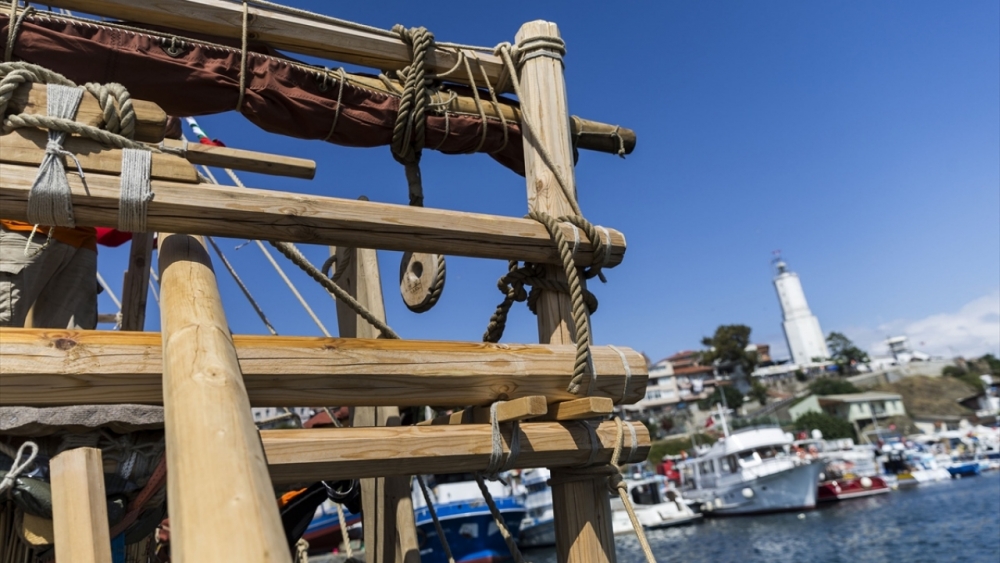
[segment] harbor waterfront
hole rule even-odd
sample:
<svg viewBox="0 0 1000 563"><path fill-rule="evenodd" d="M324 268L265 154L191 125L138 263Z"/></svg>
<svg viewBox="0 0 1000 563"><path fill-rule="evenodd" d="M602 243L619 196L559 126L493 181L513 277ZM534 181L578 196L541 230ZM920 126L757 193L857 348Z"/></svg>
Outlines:
<svg viewBox="0 0 1000 563"><path fill-rule="evenodd" d="M659 562L710 563L753 562L868 563L895 561L910 563L995 563L1000 560L1000 472L993 471L974 478L953 480L867 498L821 506L816 510L757 516L707 519L698 525L646 531L646 535ZM635 535L623 535L616 538L619 563L638 563L644 560ZM555 563L554 549L525 551L525 559L533 563Z"/></svg>

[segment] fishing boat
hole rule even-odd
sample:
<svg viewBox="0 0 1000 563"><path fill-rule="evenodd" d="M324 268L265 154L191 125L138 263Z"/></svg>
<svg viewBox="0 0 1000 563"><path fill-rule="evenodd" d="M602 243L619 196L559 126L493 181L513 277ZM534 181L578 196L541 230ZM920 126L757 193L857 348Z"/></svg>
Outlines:
<svg viewBox="0 0 1000 563"><path fill-rule="evenodd" d="M649 529L656 529L695 523L703 516L691 509L667 478L661 475L648 475L629 476L625 480L636 516L643 527ZM612 498L612 526L614 534L634 533L631 520L621 500L617 498Z"/></svg>
<svg viewBox="0 0 1000 563"><path fill-rule="evenodd" d="M548 483L551 473L547 468L526 469L521 475L521 484L525 492L523 502L526 514L520 525L518 544L523 547L530 548L556 545L554 519L552 504L552 492Z"/></svg>
<svg viewBox="0 0 1000 563"><path fill-rule="evenodd" d="M428 478L428 490L432 498L438 521L444 533L455 563L497 563L510 560L511 554L495 522L473 475L469 474L439 475ZM432 514L418 487L414 487L413 496L418 543L422 563L448 563L446 553L437 531ZM498 481L487 481L486 485L511 534L516 538L526 511L510 487Z"/></svg>
<svg viewBox="0 0 1000 563"><path fill-rule="evenodd" d="M800 440L793 443L796 447L805 449L809 455L825 466L819 477L817 501L822 503L863 497L888 493L892 488L885 478L879 474L875 451L872 447L857 445L849 438L830 440L823 440L821 432L814 430L814 438L810 440Z"/></svg>

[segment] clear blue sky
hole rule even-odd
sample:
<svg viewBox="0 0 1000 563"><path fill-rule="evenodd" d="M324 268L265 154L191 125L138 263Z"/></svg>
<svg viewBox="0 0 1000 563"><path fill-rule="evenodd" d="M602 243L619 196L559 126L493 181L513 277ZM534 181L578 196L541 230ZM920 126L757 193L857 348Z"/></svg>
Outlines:
<svg viewBox="0 0 1000 563"><path fill-rule="evenodd" d="M581 204L590 220L625 232L629 246L624 264L608 272L609 284L593 287L602 304L594 319L595 341L634 347L655 359L697 344L720 324L741 323L752 326L754 340L784 347L769 261L773 250L781 249L791 268L800 274L810 303L825 331L844 331L866 346L891 332L909 332L934 353L998 353L1000 344L1000 5L996 1L926 2L909 0L836 2L507 2L502 5L413 2L290 3L379 27L425 25L444 41L491 45L512 38L522 22L540 18L557 22L567 43L566 74L571 112L590 119L620 124L638 131L638 149L626 160L598 153L582 153L577 172ZM320 168L313 182L243 174L249 186L406 203L404 172L385 148L363 150L281 138L259 130L235 114L199 118L209 133L232 146L315 158ZM505 268L504 262L450 258L448 283L438 308L419 316L406 311L397 290L399 253L380 253L389 323L405 338L478 340L500 295L494 284ZM525 181L483 155L447 156L427 151L423 169L427 206L518 216L526 213ZM237 240L222 244L282 334L319 334L253 245L234 251ZM218 272L233 331L250 334L265 330L221 268ZM514 311L506 342L535 342L535 318L522 306ZM297 272L294 278L335 333L333 302ZM102 273L118 286L124 251L102 251ZM326 248L304 248L319 263ZM159 329L155 312L146 328Z"/></svg>

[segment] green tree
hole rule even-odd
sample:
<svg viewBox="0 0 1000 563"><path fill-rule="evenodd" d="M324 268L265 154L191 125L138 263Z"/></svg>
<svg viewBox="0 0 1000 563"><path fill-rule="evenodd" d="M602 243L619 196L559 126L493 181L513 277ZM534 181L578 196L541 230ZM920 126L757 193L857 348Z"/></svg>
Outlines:
<svg viewBox="0 0 1000 563"><path fill-rule="evenodd" d="M725 393L725 403L728 408L736 409L742 406L743 402L743 396L738 390L730 385L716 387L714 392L708 397L698 402L699 410L706 411L712 409L717 404L723 404L722 393Z"/></svg>
<svg viewBox="0 0 1000 563"><path fill-rule="evenodd" d="M952 365L942 368L942 376L952 377L960 380L978 391L985 391L985 384L976 372L969 371L957 365ZM975 364L984 364L981 357ZM983 371L981 368L977 371Z"/></svg>
<svg viewBox="0 0 1000 563"><path fill-rule="evenodd" d="M852 425L846 421L825 413L813 412L808 412L798 417L793 424L795 429L810 432L814 429L818 429L822 432L824 439L855 438Z"/></svg>
<svg viewBox="0 0 1000 563"><path fill-rule="evenodd" d="M748 394L751 398L756 400L762 407L768 402L768 391L767 387L758 381L754 381Z"/></svg>
<svg viewBox="0 0 1000 563"><path fill-rule="evenodd" d="M756 351L747 352L746 348L750 345L751 328L745 325L722 325L718 327L712 337L704 337L701 343L709 349L702 354L702 360L707 364L717 363L722 366L741 366L745 374L749 375L754 369L759 361Z"/></svg>
<svg viewBox="0 0 1000 563"><path fill-rule="evenodd" d="M1000 360L991 354L986 354L980 358L979 361L984 363L988 366L990 374L1000 376Z"/></svg>
<svg viewBox="0 0 1000 563"><path fill-rule="evenodd" d="M821 378L812 382L809 386L810 391L816 395L831 395L842 394L859 393L860 389L848 381L840 379L828 378Z"/></svg>
<svg viewBox="0 0 1000 563"><path fill-rule="evenodd" d="M831 355L831 359L836 363L838 370L841 374L853 374L857 372L856 364L869 362L870 359L867 353L855 346L853 342L844 334L837 332L831 332L826 340Z"/></svg>

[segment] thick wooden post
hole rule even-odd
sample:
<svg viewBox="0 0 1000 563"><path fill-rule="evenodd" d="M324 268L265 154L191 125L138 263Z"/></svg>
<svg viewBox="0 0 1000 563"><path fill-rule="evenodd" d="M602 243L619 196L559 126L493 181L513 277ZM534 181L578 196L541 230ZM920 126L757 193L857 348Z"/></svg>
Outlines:
<svg viewBox="0 0 1000 563"><path fill-rule="evenodd" d="M134 233L131 243L128 269L125 273L122 292L121 331L142 331L144 327L145 316L149 289L148 289L153 238L153 233Z"/></svg>
<svg viewBox="0 0 1000 563"><path fill-rule="evenodd" d="M524 128L524 146L528 201L530 209L543 211L555 217L571 213L571 207L549 165L556 167L570 185L569 190L575 190L574 174L570 138L570 123L561 57L556 52L540 47L525 53L528 57L520 70L521 106L532 124L536 139ZM558 559L561 563L612 563L616 561L608 490L604 478L553 484L553 497ZM544 291L539 304L537 317L540 342L548 344L572 344L572 312L570 296ZM560 38L556 24L543 21L533 21L523 25L516 36L517 43L522 44L531 39L546 37ZM566 279L559 266L547 266L550 277ZM544 147L554 162L546 163L537 147ZM553 469L553 481L559 481L560 472Z"/></svg>
<svg viewBox="0 0 1000 563"><path fill-rule="evenodd" d="M419 563L420 557L411 498L409 477L362 479L363 524L367 562L372 563ZM337 283L378 318L386 320L377 255L375 249L360 249L337 247L337 263L349 262L347 269ZM399 426L399 407L377 407L356 407L352 409L351 419L353 427L388 426ZM373 327L342 302L337 301L339 334L341 338L378 338L378 333Z"/></svg>
<svg viewBox="0 0 1000 563"><path fill-rule="evenodd" d="M50 461L52 494L53 530L55 542L56 558L60 561L76 563L112 563L101 450L94 448L77 448L62 452Z"/></svg>
<svg viewBox="0 0 1000 563"><path fill-rule="evenodd" d="M253 420L234 346L222 306L216 280L203 239L182 234L161 234L159 248L163 358L163 390L168 478L168 504L171 523L171 550L173 562L233 561L260 563L291 562L291 555L285 539L261 441Z"/></svg>

